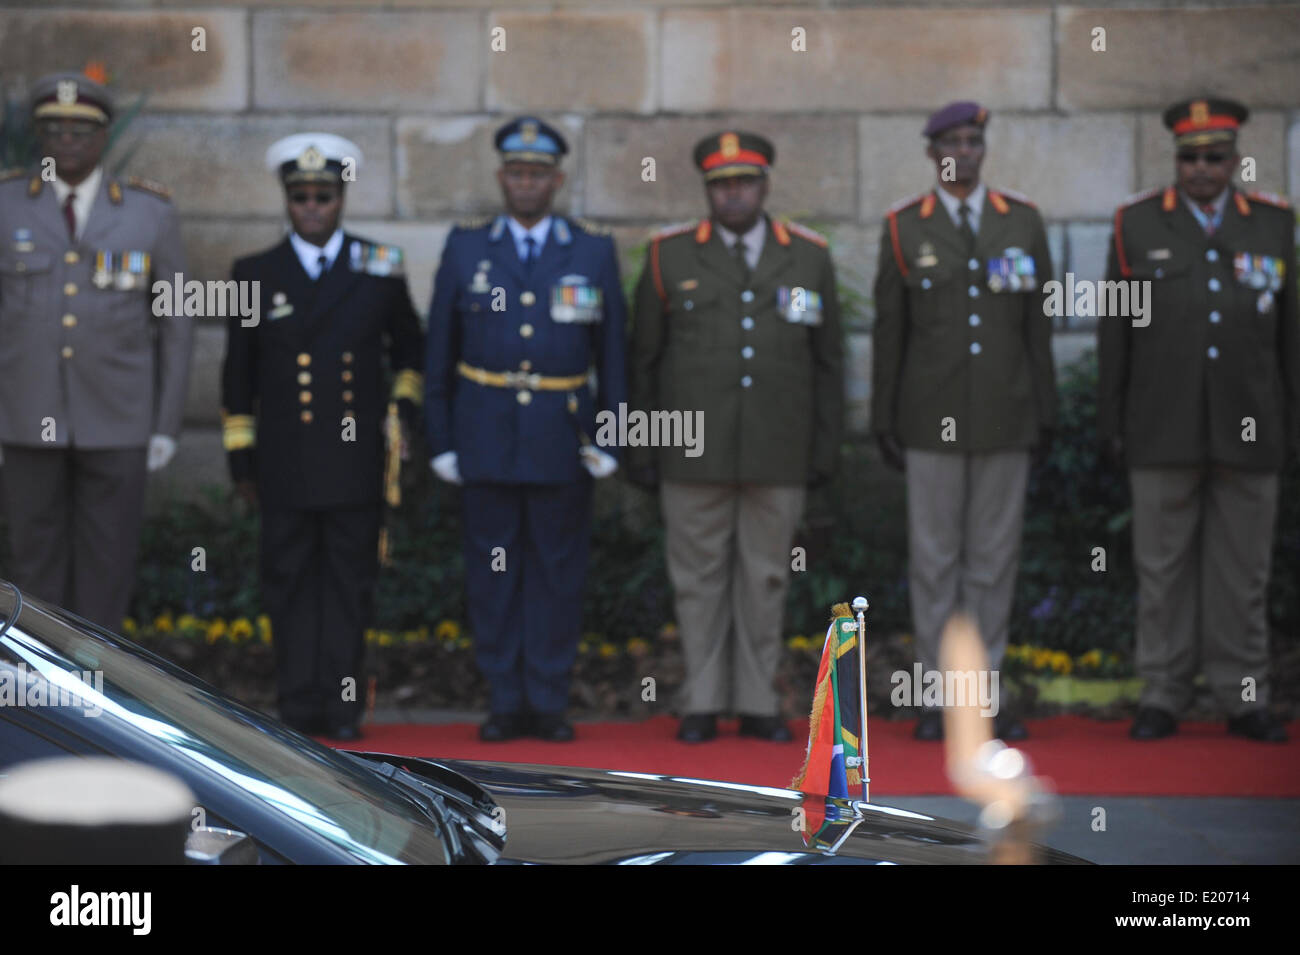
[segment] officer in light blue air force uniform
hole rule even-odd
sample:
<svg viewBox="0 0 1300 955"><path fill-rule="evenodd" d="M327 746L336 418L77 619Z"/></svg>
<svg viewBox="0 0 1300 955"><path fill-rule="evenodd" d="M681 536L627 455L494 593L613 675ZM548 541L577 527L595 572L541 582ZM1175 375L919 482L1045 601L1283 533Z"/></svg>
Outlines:
<svg viewBox="0 0 1300 955"><path fill-rule="evenodd" d="M426 418L435 474L444 481L462 485L467 595L478 663L490 685L490 714L479 733L488 742L528 735L564 742L574 736L566 717L570 672L582 626L582 599L588 558L593 481L617 469L618 449L596 447L598 411L614 412L626 398L624 358L626 313L614 243L606 229L551 213L552 200L565 179L558 165L568 146L557 130L535 118L522 117L500 128L494 141L503 161L498 175L507 213L457 225L448 237L436 279L428 327Z"/></svg>

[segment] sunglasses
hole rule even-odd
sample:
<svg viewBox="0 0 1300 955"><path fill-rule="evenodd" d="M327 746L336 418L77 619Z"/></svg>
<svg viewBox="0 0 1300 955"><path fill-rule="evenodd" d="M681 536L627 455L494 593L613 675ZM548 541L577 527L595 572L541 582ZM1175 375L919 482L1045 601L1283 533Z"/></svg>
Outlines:
<svg viewBox="0 0 1300 955"><path fill-rule="evenodd" d="M44 121L37 124L37 130L39 135L46 138L70 137L76 139L85 139L93 136L103 128L97 124L81 122L72 122Z"/></svg>
<svg viewBox="0 0 1300 955"><path fill-rule="evenodd" d="M292 204L301 205L312 203L319 205L330 205L339 198L339 193L335 191L301 191L295 190L289 194L289 200Z"/></svg>
<svg viewBox="0 0 1300 955"><path fill-rule="evenodd" d="M1177 159L1180 163L1184 163L1193 165L1202 160L1210 165L1217 165L1229 158L1229 154L1222 152L1199 152L1187 151L1177 153Z"/></svg>

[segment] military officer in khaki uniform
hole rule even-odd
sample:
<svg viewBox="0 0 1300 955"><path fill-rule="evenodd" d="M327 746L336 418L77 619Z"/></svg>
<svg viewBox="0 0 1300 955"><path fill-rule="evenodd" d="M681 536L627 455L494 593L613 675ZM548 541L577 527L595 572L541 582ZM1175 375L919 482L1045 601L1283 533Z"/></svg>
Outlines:
<svg viewBox="0 0 1300 955"><path fill-rule="evenodd" d="M107 89L77 73L45 76L32 89L32 113L43 162L35 170L6 173L0 183L0 445L3 457L3 503L10 534L12 573L19 586L114 631L120 628L132 590L147 472L164 467L173 455L181 425L192 339L192 320L185 316L155 318L151 306L154 279L170 281L185 269L177 216L163 188L138 179L119 180L101 166L114 106Z"/></svg>
<svg viewBox="0 0 1300 955"><path fill-rule="evenodd" d="M906 471L909 540L909 583L918 657L926 670L937 670L940 632L951 613L964 608L977 619L993 669L999 667L1005 648L1017 570L1031 447L1045 455L1055 418L1055 381L1050 346L1051 319L1045 316L1043 286L1052 276L1043 220L1033 204L1010 192L988 188L980 179L987 111L974 102L956 102L932 114L923 132L940 177L935 189L893 207L885 217L875 292L877 316L873 336L872 426L887 464ZM1001 700L996 729L1004 739L1024 739L1025 728ZM926 710L916 728L917 739L942 738L941 711Z"/></svg>
<svg viewBox="0 0 1300 955"><path fill-rule="evenodd" d="M1124 318L1103 318L1099 327L1100 361L1099 432L1111 462L1127 464L1132 492L1134 552L1138 575L1137 666L1146 682L1131 736L1146 741L1175 733L1179 714L1190 703L1198 662L1214 695L1229 715L1228 732L1263 741L1285 741L1286 731L1267 709L1270 694L1266 598L1279 479L1287 451L1300 449L1300 321L1296 302L1294 218L1285 201L1233 188L1236 131L1249 112L1230 100L1204 99L1173 105L1163 117L1176 138L1176 184L1132 199L1116 211L1107 278L1150 283L1149 311L1139 326Z"/></svg>
<svg viewBox="0 0 1300 955"><path fill-rule="evenodd" d="M704 175L711 217L654 237L638 287L630 357L634 409L703 413L703 447L692 457L681 447L630 447L631 478L644 485L660 484L660 499L667 528L667 559L687 665L681 740L698 743L716 736L716 714L734 709L741 717L741 734L777 741L790 739L773 686L794 535L801 517L806 487L829 480L835 471L842 426L842 341L835 275L825 239L804 227L771 218L762 211L775 150L767 140L750 133L727 131L702 140L693 155Z"/></svg>

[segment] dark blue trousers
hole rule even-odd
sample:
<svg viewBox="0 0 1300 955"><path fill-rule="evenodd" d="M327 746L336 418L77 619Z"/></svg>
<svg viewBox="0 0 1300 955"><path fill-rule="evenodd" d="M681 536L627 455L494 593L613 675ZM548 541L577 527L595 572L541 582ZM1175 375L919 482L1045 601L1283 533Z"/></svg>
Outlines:
<svg viewBox="0 0 1300 955"><path fill-rule="evenodd" d="M541 712L558 713L567 709L570 674L581 633L583 596L590 544L592 480L585 475L578 482L556 485L466 484L462 494L466 583L470 621L474 634L477 664L490 685L490 707L493 713Z"/></svg>

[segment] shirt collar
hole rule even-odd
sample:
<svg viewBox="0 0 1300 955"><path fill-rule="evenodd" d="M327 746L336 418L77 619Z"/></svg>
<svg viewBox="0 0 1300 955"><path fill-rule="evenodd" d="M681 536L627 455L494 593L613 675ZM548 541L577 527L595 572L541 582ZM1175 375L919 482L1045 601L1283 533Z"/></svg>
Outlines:
<svg viewBox="0 0 1300 955"><path fill-rule="evenodd" d="M92 200L97 193L103 176L102 166L96 166L86 179L74 187L57 176L53 183L53 187L58 201L62 206L70 192L76 190L78 204L86 200Z"/></svg>
<svg viewBox="0 0 1300 955"><path fill-rule="evenodd" d="M548 215L530 228L526 228L511 216L507 216L507 223L517 247L523 249L526 237L531 236L534 240L539 253L545 243L551 226L552 216Z"/></svg>
<svg viewBox="0 0 1300 955"><path fill-rule="evenodd" d="M318 272L319 257L323 254L327 257L327 268L332 266L341 248L344 238L344 234L341 228L335 231L323 247L316 246L306 241L294 231L290 231L290 241L306 272L314 278L319 277Z"/></svg>
<svg viewBox="0 0 1300 955"><path fill-rule="evenodd" d="M964 200L971 210L972 228L979 221L986 191L985 184L981 181L970 195ZM963 200L951 194L941 185L937 185L935 191L947 210L954 223L960 224L960 214L959 210Z"/></svg>
<svg viewBox="0 0 1300 955"><path fill-rule="evenodd" d="M754 226L739 236L717 222L717 230L724 243L728 248L732 248L737 238L744 243L747 249L754 249L762 244L768 225L766 215L760 215Z"/></svg>
<svg viewBox="0 0 1300 955"><path fill-rule="evenodd" d="M1213 215L1216 221L1220 219L1225 208L1232 188L1229 186L1224 189L1216 199L1212 200L1209 204L1213 211ZM1189 196L1184 193L1182 195L1185 202L1190 206L1200 211L1201 205L1194 200Z"/></svg>

